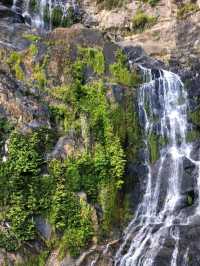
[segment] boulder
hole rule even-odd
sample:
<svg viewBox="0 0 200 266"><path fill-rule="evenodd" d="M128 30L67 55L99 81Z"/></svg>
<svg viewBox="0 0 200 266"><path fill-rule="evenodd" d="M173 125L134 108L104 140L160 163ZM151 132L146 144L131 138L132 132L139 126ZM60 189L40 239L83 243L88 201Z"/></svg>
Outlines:
<svg viewBox="0 0 200 266"><path fill-rule="evenodd" d="M42 217L39 216L35 218L35 221L36 227L41 236L47 240L48 241L50 240L52 233L52 228L50 224L49 224L47 220Z"/></svg>

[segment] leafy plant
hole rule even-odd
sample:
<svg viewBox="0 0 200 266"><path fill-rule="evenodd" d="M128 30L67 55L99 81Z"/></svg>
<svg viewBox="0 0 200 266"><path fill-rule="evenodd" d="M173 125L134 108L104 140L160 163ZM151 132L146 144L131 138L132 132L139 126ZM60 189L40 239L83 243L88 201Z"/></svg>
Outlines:
<svg viewBox="0 0 200 266"><path fill-rule="evenodd" d="M139 76L134 72L131 73L127 66L127 59L125 55L119 50L117 53L116 58L116 63L110 65L110 70L113 80L117 83L131 87L136 86L139 82Z"/></svg>
<svg viewBox="0 0 200 266"><path fill-rule="evenodd" d="M156 22L157 20L158 19L154 16L147 15L144 11L140 10L138 10L132 20L132 25L134 33L135 32L142 32L148 28L152 27Z"/></svg>
<svg viewBox="0 0 200 266"><path fill-rule="evenodd" d="M48 184L44 183L44 178L41 178L41 169L44 163L43 158L44 142L40 143L40 131L25 135L18 132L13 132L10 137L8 151L8 156L7 161L0 163L0 183L1 187L0 204L4 208L9 206L9 210L6 213L6 219L10 224L9 234L15 235L14 241L19 244L14 246L17 248L25 241L35 239L35 226L33 216L48 208L45 197L47 196L50 183L50 178ZM15 244L9 243L7 244L12 246ZM8 240L12 242L12 239Z"/></svg>
<svg viewBox="0 0 200 266"><path fill-rule="evenodd" d="M142 2L147 3L153 7L155 7L160 0L139 0Z"/></svg>
<svg viewBox="0 0 200 266"><path fill-rule="evenodd" d="M122 7L125 3L127 1L121 0L97 0L97 4L100 4L102 8L108 9L108 10L116 8L118 8Z"/></svg>
<svg viewBox="0 0 200 266"><path fill-rule="evenodd" d="M16 78L19 80L24 80L25 76L24 78L24 73L22 69L22 55L20 53L16 52L12 52L10 55L10 56L7 61L7 62L10 66L12 70L15 74Z"/></svg>
<svg viewBox="0 0 200 266"><path fill-rule="evenodd" d="M198 5L195 3L184 3L186 4L182 4L179 8L177 12L177 17L178 19L182 19L186 17L189 13L194 13L200 10Z"/></svg>

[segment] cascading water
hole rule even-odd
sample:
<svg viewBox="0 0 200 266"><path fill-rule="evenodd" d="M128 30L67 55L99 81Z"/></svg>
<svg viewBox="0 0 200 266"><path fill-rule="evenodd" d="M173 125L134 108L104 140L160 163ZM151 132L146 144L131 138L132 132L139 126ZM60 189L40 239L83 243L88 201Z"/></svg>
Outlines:
<svg viewBox="0 0 200 266"><path fill-rule="evenodd" d="M173 73L163 70L158 70L154 71L142 68L145 82L140 88L138 94L138 100L139 118L142 128L144 128L144 148L147 155L144 163L148 171L145 191L142 202L139 205L135 217L131 222L125 232L122 243L116 254L115 261L115 266L177 266L200 265L200 260L197 255L193 264L188 264L189 256L193 251L191 246L191 242L185 240L193 233L189 233L193 225L195 218L198 222L198 227L200 223L199 209L199 203L189 202L194 206L189 206L188 201L189 197L187 193L183 188L186 177L184 172L185 163L192 165L196 180L194 181L199 194L200 188L199 173L200 165L199 161L195 161L191 156L192 148L192 144L187 143L187 135L189 126L187 122L187 94L179 77ZM152 150L150 148L150 142L153 135L160 144L160 159L154 164L151 163ZM195 240L195 233L193 232Z"/></svg>
<svg viewBox="0 0 200 266"><path fill-rule="evenodd" d="M67 16L72 16L71 12L72 12L73 9L74 15L78 15L78 6L76 0L13 0L12 10L16 11L16 12L21 14L25 19L27 23L31 25L33 27L40 29L50 29L54 26L52 20L52 15L56 22L57 24L59 19L62 26L62 21L66 21Z"/></svg>

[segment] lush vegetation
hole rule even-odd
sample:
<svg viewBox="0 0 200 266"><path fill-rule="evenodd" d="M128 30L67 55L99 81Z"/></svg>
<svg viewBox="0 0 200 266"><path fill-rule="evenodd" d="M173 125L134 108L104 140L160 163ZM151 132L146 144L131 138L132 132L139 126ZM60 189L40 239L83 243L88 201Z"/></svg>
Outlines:
<svg viewBox="0 0 200 266"><path fill-rule="evenodd" d="M138 10L132 20L132 25L133 31L137 33L137 32L141 32L151 27L156 23L157 19L155 16L151 16L146 14L144 11L140 10Z"/></svg>
<svg viewBox="0 0 200 266"><path fill-rule="evenodd" d="M16 78L29 85L33 84L48 99L45 103L49 110L54 131L44 128L37 129L25 134L8 126L7 121L2 121L2 146L9 137L7 160L0 163L0 220L2 225L0 229L0 247L10 251L17 250L29 241L41 238L45 243L47 251L39 257L31 258L27 265L42 264L52 246L59 248L61 258L69 251L72 256L76 256L91 243L95 235L100 240L102 236L109 237L112 227L126 219L128 211L128 203L118 201L119 195L122 191L125 182L124 175L127 160L135 158L139 144L137 144L139 132L139 126L132 127L133 122L137 126L137 117L133 110L133 97L128 94L128 90L132 96L133 87L137 86L140 80L135 71L130 72L125 55L119 49L115 54L115 61L111 64L106 63L103 49L95 47L77 47L76 59L71 60L68 56L69 50L65 50L65 64L62 68L68 81L61 85L49 86L49 81L47 77L50 55L46 54L41 62L35 62L34 59L38 53L38 38L33 35L24 36L32 43L24 53L12 52L7 60L8 65ZM59 137L65 134L72 134L74 138L82 141L82 148L76 147L76 151L69 153L65 159L48 157L45 155L51 151ZM112 86L121 86L127 90L127 101L123 107L113 103L108 94L112 92ZM51 226L53 231L50 243L37 233L36 217L43 217ZM98 205L103 213L98 232L94 224L95 211L93 205ZM28 63L32 72L31 79L25 80L26 61L22 59L24 55L29 58ZM87 194L87 200L79 196L79 191ZM129 137L129 144L126 143Z"/></svg>
<svg viewBox="0 0 200 266"><path fill-rule="evenodd" d="M0 246L5 248L10 251L18 249L22 245L24 241L36 239L36 230L34 217L41 215L48 217L55 229L64 232L66 231L67 239L65 242L67 248L72 251L72 254L76 255L80 248L85 246L88 240L92 236L93 232L91 221L91 210L88 204L82 201L74 194L69 186L65 184L66 180L60 173L68 166L62 167L60 161L52 161L49 165L50 170L48 175L42 174L42 170L46 163L44 157L47 148L50 141L47 137L52 135L45 130L40 130L27 135L16 132L13 132L10 137L8 158L6 162L2 162L0 167L1 181L1 196L0 200L2 213L1 211L2 220L6 220L10 225L9 229L7 228L1 231L1 237ZM46 137L46 143L43 141L44 133ZM73 239L76 235L77 239Z"/></svg>

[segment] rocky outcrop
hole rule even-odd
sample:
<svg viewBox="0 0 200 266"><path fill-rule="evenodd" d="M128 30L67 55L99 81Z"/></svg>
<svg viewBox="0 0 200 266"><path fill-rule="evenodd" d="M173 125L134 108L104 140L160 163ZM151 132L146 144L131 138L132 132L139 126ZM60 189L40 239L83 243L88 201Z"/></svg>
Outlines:
<svg viewBox="0 0 200 266"><path fill-rule="evenodd" d="M0 95L1 115L5 116L11 120L16 124L23 125L27 128L37 127L42 126L49 126L48 117L48 112L46 108L38 103L33 97L25 95L28 90L23 84L17 81L4 72L2 71L0 74Z"/></svg>

